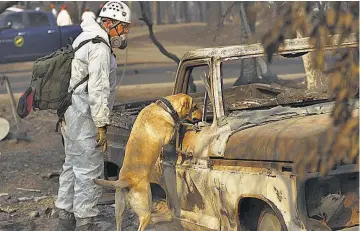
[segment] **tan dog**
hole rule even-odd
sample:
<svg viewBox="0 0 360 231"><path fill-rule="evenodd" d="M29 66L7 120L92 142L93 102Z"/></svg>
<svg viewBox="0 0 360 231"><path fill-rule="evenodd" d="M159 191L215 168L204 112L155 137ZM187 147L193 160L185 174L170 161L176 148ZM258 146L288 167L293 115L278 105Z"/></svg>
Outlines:
<svg viewBox="0 0 360 231"><path fill-rule="evenodd" d="M175 120L169 112L168 108L162 104L152 103L143 109L139 114L133 126L128 142L126 146L124 162L119 174L119 180L115 181L111 181L96 179L93 180L98 185L116 188L115 202L116 208L115 214L116 218L117 230L121 231L122 215L127 202L138 216L140 225L137 231L144 231L150 221L151 215L151 194L149 178L152 170L164 146L169 143L175 132L176 125ZM187 118L194 121L196 119L201 120L201 110L194 110L195 106L191 97L185 94L178 94L165 97L177 113L180 120Z"/></svg>

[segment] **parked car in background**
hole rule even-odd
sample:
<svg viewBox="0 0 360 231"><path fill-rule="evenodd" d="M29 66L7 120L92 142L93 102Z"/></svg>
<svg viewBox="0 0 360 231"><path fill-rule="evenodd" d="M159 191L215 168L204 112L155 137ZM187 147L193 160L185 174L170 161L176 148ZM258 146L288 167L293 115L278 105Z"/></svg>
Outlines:
<svg viewBox="0 0 360 231"><path fill-rule="evenodd" d="M64 26L62 27L57 26L55 18L51 12L36 11L32 10L8 9L0 15L0 63L6 63L24 61L30 61L46 55L69 43L70 38L75 39L82 31L79 25Z"/></svg>

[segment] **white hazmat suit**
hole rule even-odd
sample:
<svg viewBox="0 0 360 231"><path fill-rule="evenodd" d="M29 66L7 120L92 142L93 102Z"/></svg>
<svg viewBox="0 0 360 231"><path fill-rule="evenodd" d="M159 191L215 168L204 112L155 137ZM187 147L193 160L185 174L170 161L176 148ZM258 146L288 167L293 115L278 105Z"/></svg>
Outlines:
<svg viewBox="0 0 360 231"><path fill-rule="evenodd" d="M116 60L109 47L103 43L95 43L89 42L77 51L72 62L72 73L70 82L69 91L79 82L89 74L89 80L77 87L72 96L72 104L66 111L64 116L65 120L62 124L61 130L64 138L66 159L59 180L60 185L57 200L55 204L57 208L63 209L71 213L73 212L76 218L88 218L96 216L98 212L96 205L102 193L102 188L94 183L92 179L102 176L103 170L103 157L101 151L102 147L96 148L96 144L97 128L109 124L109 114L114 102L116 82ZM109 42L108 35L93 19L88 19L80 23L83 31L76 39L73 44L74 48L78 46L82 41L100 36Z"/></svg>
<svg viewBox="0 0 360 231"><path fill-rule="evenodd" d="M57 25L59 26L63 26L72 25L72 21L70 16L67 10L65 9L64 9L60 11L57 17Z"/></svg>
<svg viewBox="0 0 360 231"><path fill-rule="evenodd" d="M51 11L55 18L57 18L57 11L54 7Z"/></svg>

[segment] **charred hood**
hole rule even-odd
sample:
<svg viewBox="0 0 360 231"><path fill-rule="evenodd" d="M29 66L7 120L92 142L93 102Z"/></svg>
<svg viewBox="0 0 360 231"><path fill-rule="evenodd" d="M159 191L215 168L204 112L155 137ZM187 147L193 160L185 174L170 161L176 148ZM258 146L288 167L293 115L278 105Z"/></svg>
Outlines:
<svg viewBox="0 0 360 231"><path fill-rule="evenodd" d="M334 129L330 115L334 103L330 102L304 107L296 108L279 106L268 110L250 110L237 112L229 116L228 122L233 132L229 138L224 153L224 158L230 159L277 161L292 162L315 151L319 154L324 149L327 141L328 131ZM354 113L358 116L359 110L358 100L356 100Z"/></svg>

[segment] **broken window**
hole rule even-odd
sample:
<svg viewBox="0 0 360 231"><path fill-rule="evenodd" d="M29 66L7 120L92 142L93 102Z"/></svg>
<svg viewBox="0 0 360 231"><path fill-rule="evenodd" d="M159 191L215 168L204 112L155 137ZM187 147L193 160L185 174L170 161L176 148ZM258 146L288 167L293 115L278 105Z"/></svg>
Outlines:
<svg viewBox="0 0 360 231"><path fill-rule="evenodd" d="M275 56L271 64L266 64L265 59L261 57L254 59L246 59L250 61L243 63L243 59L237 57L224 59L221 64L221 68L224 108L226 113L235 110L251 107L261 106L264 102L271 103L272 99L276 104L276 97L277 91L275 85L293 88L306 91L306 76L302 59L302 57L292 58L285 58L281 56Z"/></svg>
<svg viewBox="0 0 360 231"><path fill-rule="evenodd" d="M192 86L190 80L188 84L188 89L187 91L190 96L193 97L194 103L196 103L203 111L203 117L205 121L212 121L212 112L213 110L211 102L208 95L207 94L206 85L208 85L208 89L210 89L209 65L205 64L203 65L189 67L188 72L187 70L186 75L190 76L191 75L193 79L193 83L194 85ZM204 110L204 105L206 105L206 110ZM193 86L195 86L194 90Z"/></svg>

